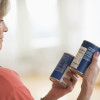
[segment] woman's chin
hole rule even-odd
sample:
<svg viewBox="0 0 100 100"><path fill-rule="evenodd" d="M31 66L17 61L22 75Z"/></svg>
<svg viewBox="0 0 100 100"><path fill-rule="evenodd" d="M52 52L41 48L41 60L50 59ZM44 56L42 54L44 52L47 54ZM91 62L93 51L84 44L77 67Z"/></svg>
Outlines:
<svg viewBox="0 0 100 100"><path fill-rule="evenodd" d="M1 51L2 47L0 44L0 49Z"/></svg>

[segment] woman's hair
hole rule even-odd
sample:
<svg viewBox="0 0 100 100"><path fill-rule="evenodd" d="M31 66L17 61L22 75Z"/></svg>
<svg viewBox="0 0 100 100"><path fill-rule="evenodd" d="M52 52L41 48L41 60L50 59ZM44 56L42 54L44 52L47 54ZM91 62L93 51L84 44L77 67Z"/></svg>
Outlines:
<svg viewBox="0 0 100 100"><path fill-rule="evenodd" d="M0 0L0 18L5 16L7 14L9 7L9 0Z"/></svg>

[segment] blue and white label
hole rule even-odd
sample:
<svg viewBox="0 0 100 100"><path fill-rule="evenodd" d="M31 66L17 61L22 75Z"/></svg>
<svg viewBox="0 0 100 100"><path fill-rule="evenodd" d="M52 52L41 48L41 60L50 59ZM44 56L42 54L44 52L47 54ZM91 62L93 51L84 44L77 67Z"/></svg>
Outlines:
<svg viewBox="0 0 100 100"><path fill-rule="evenodd" d="M86 48L82 46L81 46L76 56L72 62L70 66L76 69L77 69L83 57L87 50L87 48Z"/></svg>
<svg viewBox="0 0 100 100"><path fill-rule="evenodd" d="M70 66L75 69L76 69L76 71L80 72L78 74L82 75L82 73L83 75L90 64L91 63L93 54L97 51L100 52L100 48L96 46L90 42L89 42L85 40L84 40L76 56L72 62Z"/></svg>
<svg viewBox="0 0 100 100"><path fill-rule="evenodd" d="M69 66L64 73L61 79L60 78L60 82L64 85L67 86L67 85L63 80L64 77L70 80L70 77L66 74L69 70L69 73L71 71Z"/></svg>
<svg viewBox="0 0 100 100"><path fill-rule="evenodd" d="M91 61L92 57L93 54L96 50L90 47L89 47L86 52L84 56L83 55L83 59L85 59L87 61Z"/></svg>
<svg viewBox="0 0 100 100"><path fill-rule="evenodd" d="M52 80L54 82L58 82L64 86L65 87L68 85L63 81L63 77L67 77L65 78L70 79L68 75L66 75L66 72L70 70L69 66L70 66L71 63L74 58L75 57L67 53L64 53L64 54L60 60L52 74L51 73L50 80Z"/></svg>
<svg viewBox="0 0 100 100"><path fill-rule="evenodd" d="M71 55L66 54L68 55L64 55L59 62L55 69L55 71L57 71L61 73L64 73L65 70L69 64L71 59L73 59L69 56Z"/></svg>

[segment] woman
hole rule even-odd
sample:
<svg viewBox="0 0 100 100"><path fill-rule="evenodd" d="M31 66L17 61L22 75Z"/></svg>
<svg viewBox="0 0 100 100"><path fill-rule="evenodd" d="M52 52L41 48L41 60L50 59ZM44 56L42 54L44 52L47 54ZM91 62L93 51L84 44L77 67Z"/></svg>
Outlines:
<svg viewBox="0 0 100 100"><path fill-rule="evenodd" d="M0 67L0 100L34 100L29 91L23 84L20 79L18 75L15 71L2 67ZM89 100L91 96L95 82L99 72L99 69L97 65L97 61L99 53L97 52L96 52L93 57L92 63L91 64L84 75L82 85L80 94L77 100ZM71 77L72 81L67 80L69 79L64 78L64 80L68 86L66 89L62 88L59 87L54 84L53 84L51 89L47 95L43 98L40 99L43 100L56 100L68 93L72 91L77 81L78 77L75 73L71 72L67 72L66 74L67 74ZM8 29L3 19L4 17L7 13L8 12L9 0L0 0L0 49L2 49L3 35L3 33L8 31ZM92 81L91 79L92 77Z"/></svg>

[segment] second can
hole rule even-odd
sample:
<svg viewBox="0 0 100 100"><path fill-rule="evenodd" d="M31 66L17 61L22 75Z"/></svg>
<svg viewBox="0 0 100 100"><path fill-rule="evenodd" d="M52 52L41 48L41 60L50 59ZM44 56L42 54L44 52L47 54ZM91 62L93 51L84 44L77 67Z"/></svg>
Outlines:
<svg viewBox="0 0 100 100"><path fill-rule="evenodd" d="M65 77L70 80L70 77L67 75L66 74L67 71L70 71L70 67L69 67L71 63L74 58L75 57L67 53L64 53L56 67L50 77L50 80L54 82L56 84L61 87L65 87L66 89L67 85L63 80L63 77Z"/></svg>

